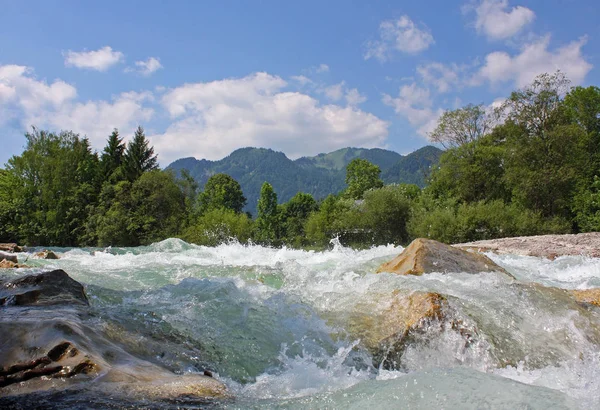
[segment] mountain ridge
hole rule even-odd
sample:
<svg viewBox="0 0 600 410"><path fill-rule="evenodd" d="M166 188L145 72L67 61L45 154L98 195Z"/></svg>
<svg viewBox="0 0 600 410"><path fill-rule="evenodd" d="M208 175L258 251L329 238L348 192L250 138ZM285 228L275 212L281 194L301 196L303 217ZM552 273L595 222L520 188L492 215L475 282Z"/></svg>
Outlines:
<svg viewBox="0 0 600 410"><path fill-rule="evenodd" d="M255 214L261 185L266 181L272 184L280 203L286 202L298 192L306 192L318 199L337 193L345 188L345 169L348 163L356 158L366 159L380 167L382 180L387 184L394 183L413 183L423 187L431 165L437 164L442 151L434 146L425 146L405 156L392 151L378 148L363 148L347 147L328 153L323 153L310 157L302 157L292 161L282 152L266 148L247 147L236 149L227 156L216 161L186 157L174 161L166 167L178 173L185 168L202 189L210 176L219 173L228 174L239 182L247 199L245 210Z"/></svg>

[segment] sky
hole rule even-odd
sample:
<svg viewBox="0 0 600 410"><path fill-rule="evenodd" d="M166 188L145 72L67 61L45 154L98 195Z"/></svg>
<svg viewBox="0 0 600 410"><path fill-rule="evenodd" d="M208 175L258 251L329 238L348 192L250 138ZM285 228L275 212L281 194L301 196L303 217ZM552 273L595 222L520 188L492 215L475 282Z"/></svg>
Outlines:
<svg viewBox="0 0 600 410"><path fill-rule="evenodd" d="M114 127L127 142L138 125L142 125L163 167L182 156L217 160L244 146L263 147L281 151L293 159L347 147L385 148L404 154L428 144L428 137L442 112L471 104L495 105L517 88L526 87L538 74L562 70L575 86L600 85L600 8L595 0L434 0L414 1L278 0L212 1L106 0L99 2L72 0L42 1L0 0L0 166L23 151L26 132L33 127L53 131L70 130L88 137L94 149L101 151Z"/></svg>

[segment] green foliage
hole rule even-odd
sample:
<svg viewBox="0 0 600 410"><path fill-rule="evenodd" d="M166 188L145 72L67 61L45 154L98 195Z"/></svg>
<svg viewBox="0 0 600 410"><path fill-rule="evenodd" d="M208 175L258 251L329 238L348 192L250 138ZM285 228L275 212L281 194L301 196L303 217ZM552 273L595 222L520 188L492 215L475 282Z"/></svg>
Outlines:
<svg viewBox="0 0 600 410"><path fill-rule="evenodd" d="M154 153L153 147L150 147L148 141L145 136L143 128L140 125L135 132L133 139L129 143L126 148L123 160L124 170L126 178L131 182L135 181L138 178L144 173L150 171L158 169L157 157Z"/></svg>
<svg viewBox="0 0 600 410"><path fill-rule="evenodd" d="M434 142L442 144L445 148L458 147L473 142L486 135L491 128L492 120L483 105L474 105L470 104L461 108L444 112L440 118L436 127L429 137Z"/></svg>
<svg viewBox="0 0 600 410"><path fill-rule="evenodd" d="M432 203L430 198L415 206L412 217L408 225L409 234L413 237L423 237L437 240L449 244L496 238L544 234L567 233L571 230L569 221L558 218L544 219L540 214L530 210L522 208L515 204L507 205L499 200L488 202L481 201L477 202L457 204L450 201L439 203Z"/></svg>
<svg viewBox="0 0 600 410"><path fill-rule="evenodd" d="M10 159L4 177L4 183L10 187L2 206L4 214L11 214L14 218L10 228L5 228L25 244L36 244L73 246L78 243L83 233L82 228L89 211L88 204L93 203L96 195L95 178L98 166L98 157L91 152L88 140L70 132L63 132L58 135L35 129L26 135L27 147L21 156L15 156Z"/></svg>
<svg viewBox="0 0 600 410"><path fill-rule="evenodd" d="M124 154L126 148L122 138L119 137L118 129L114 129L114 130L109 137L106 145L100 157L100 171L102 180L118 181L124 179L124 171L122 167L124 159Z"/></svg>
<svg viewBox="0 0 600 410"><path fill-rule="evenodd" d="M345 181L348 186L344 194L347 198L356 199L362 199L365 192L370 189L374 189L382 187L383 183L379 176L381 172L379 167L363 159L358 158L351 161L346 168L346 179Z"/></svg>
<svg viewBox="0 0 600 410"><path fill-rule="evenodd" d="M225 174L220 173L212 176L208 179L203 192L199 196L198 201L201 215L211 209L229 209L236 213L241 213L246 203L246 199L243 194L240 184L230 176Z"/></svg>
<svg viewBox="0 0 600 410"><path fill-rule="evenodd" d="M190 243L207 246L214 246L234 240L236 240L241 243L247 243L251 237L253 228L252 221L245 213L237 213L229 209L221 208L215 208L209 210L197 219L194 224L187 228L181 237L184 240Z"/></svg>
<svg viewBox="0 0 600 410"><path fill-rule="evenodd" d="M257 206L256 234L256 238L258 242L270 245L275 245L280 236L280 228L277 203L277 195L270 184L268 182L264 182L261 188L260 195Z"/></svg>
<svg viewBox="0 0 600 410"><path fill-rule="evenodd" d="M280 206L278 211L280 218L281 229L284 243L297 247L310 244L306 239L304 226L310 214L318 210L318 204L310 194L299 192L286 203Z"/></svg>

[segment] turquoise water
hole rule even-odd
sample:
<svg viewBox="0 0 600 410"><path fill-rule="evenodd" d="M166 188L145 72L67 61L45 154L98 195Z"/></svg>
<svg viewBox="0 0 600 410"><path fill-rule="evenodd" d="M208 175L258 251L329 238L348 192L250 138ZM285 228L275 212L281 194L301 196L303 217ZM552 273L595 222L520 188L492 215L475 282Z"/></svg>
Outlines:
<svg viewBox="0 0 600 410"><path fill-rule="evenodd" d="M54 268L62 269L85 286L94 312L88 322L128 351L180 374L201 373L207 368L226 385L235 399L214 406L230 408L560 408L600 408L600 313L594 309L574 308L572 304L537 293L493 272L476 275L460 273L408 277L374 273L378 266L398 254L403 248L388 246L359 251L345 248L334 241L329 251L314 252L231 243L212 248L191 245L173 238L144 248L58 249L61 260L27 260L32 269L2 273L11 276ZM409 342L396 369L386 370L375 367L370 354L348 328L348 318L355 313L376 318L391 305L395 292L402 295L417 291L440 292L448 298L445 315L461 328L432 322ZM564 257L551 261L529 257L489 255L520 280L568 289L600 287L600 259ZM127 403L103 401L104 407L143 406L149 403ZM54 398L53 405L74 406L71 397ZM164 408L173 404L159 403Z"/></svg>

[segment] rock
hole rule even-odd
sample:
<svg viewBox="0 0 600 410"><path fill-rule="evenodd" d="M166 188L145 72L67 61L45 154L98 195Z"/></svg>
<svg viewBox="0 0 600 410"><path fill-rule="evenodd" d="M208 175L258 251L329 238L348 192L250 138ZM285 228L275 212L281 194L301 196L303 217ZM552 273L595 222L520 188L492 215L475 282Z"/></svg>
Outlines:
<svg viewBox="0 0 600 410"><path fill-rule="evenodd" d="M431 321L440 321L444 319L443 308L446 304L446 298L438 293L417 291L408 294L395 290L388 307L379 312L374 312L372 306L364 306L358 305L354 313L350 316L347 328L352 338L360 339L365 348L372 354L374 367L398 368L400 361L400 357L412 335L422 331Z"/></svg>
<svg viewBox="0 0 600 410"><path fill-rule="evenodd" d="M0 260L0 269L5 268L28 268L29 266L23 264L19 264L5 259L1 259L3 260Z"/></svg>
<svg viewBox="0 0 600 410"><path fill-rule="evenodd" d="M577 290L573 290L569 292L574 296L576 301L580 303L592 305L600 307L600 288L591 288L593 289Z"/></svg>
<svg viewBox="0 0 600 410"><path fill-rule="evenodd" d="M523 237L518 237L487 240L459 244L453 245L462 249L472 249L482 252L492 252L500 254L513 254L527 256L543 257L552 260L561 256L575 256L600 257L600 232L588 232L590 233L555 235L546 235Z"/></svg>
<svg viewBox="0 0 600 410"><path fill-rule="evenodd" d="M23 252L23 248L14 243L0 243L0 251L3 251L12 253L19 252Z"/></svg>
<svg viewBox="0 0 600 410"><path fill-rule="evenodd" d="M35 253L34 256L35 258L42 259L55 260L60 258L52 251L46 250Z"/></svg>
<svg viewBox="0 0 600 410"><path fill-rule="evenodd" d="M88 305L89 303L83 287L81 284L69 277L67 273L62 270L56 270L35 275L29 275L0 284L0 306L40 306L62 304L71 304Z"/></svg>
<svg viewBox="0 0 600 410"><path fill-rule="evenodd" d="M486 256L478 253L468 252L430 239L418 238L413 241L403 252L390 262L385 263L378 268L377 273L384 272L389 272L404 275L421 275L426 273L439 272L447 273L452 272L464 272L474 274L484 272L500 272L514 279L514 277Z"/></svg>
<svg viewBox="0 0 600 410"><path fill-rule="evenodd" d="M36 275L30 275L0 284L0 334L6 335L0 339L0 407L7 403L21 402L41 392L71 392L80 387L89 396L81 403L97 402L99 398L112 397L142 401L149 399L158 401L171 400L178 402L189 400L193 403L200 401L229 398L225 385L216 379L201 374L191 375L178 375L162 367L131 354L104 333L100 318L88 311L88 301L82 285L71 278L61 269Z"/></svg>
<svg viewBox="0 0 600 410"><path fill-rule="evenodd" d="M0 261L5 260L16 263L18 263L18 259L17 255L14 254L1 251L0 252Z"/></svg>

